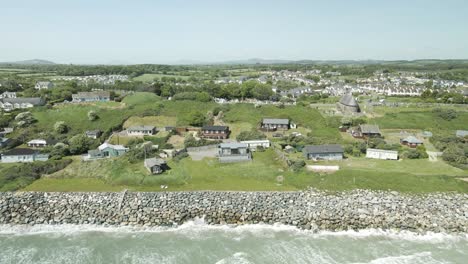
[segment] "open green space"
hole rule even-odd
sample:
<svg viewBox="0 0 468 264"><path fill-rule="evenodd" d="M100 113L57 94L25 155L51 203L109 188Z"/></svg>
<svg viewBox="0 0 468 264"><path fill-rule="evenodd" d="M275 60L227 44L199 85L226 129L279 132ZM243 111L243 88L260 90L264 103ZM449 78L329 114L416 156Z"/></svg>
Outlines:
<svg viewBox="0 0 468 264"><path fill-rule="evenodd" d="M458 112L457 117L452 120L443 119L437 115L437 113L430 111L412 111L408 112L387 113L380 117L372 119L371 123L375 123L379 125L381 129L420 129L427 130L431 131L435 129L438 130L448 130L467 129L468 119L468 112Z"/></svg>
<svg viewBox="0 0 468 264"><path fill-rule="evenodd" d="M143 166L142 162L133 164L122 158L87 162L83 162L76 158L74 162L63 170L48 176L43 177L27 187L23 190L36 191L115 191L126 189L137 191L161 191L160 185L168 185L167 191L206 190L271 191L283 191L304 189L310 187L333 191L348 190L357 188L379 190L393 190L405 192L420 193L439 191L452 191L468 193L468 182L462 181L454 176L462 176L467 175L465 171L451 167L442 162L432 163L426 160L384 161L380 160L370 160L362 158L354 158L340 162L328 162L327 165L336 164L341 166L340 171L330 174L320 174L306 171L294 172L288 170L278 159L273 150L255 153L252 162L222 164L215 159L205 159L201 161L192 161L189 157L177 162L169 161L170 170L161 175L150 175ZM278 182L279 175L283 179L282 183Z"/></svg>
<svg viewBox="0 0 468 264"><path fill-rule="evenodd" d="M254 128L258 127L263 117L264 118L288 118L299 127L305 127L310 129L312 136L317 137L325 138L338 143L341 141L341 137L336 127L330 126L327 124L327 120L315 109L301 106L287 106L283 108L271 105L265 105L260 107L256 107L251 104L236 104L225 114L224 121L228 123L245 122L250 123Z"/></svg>

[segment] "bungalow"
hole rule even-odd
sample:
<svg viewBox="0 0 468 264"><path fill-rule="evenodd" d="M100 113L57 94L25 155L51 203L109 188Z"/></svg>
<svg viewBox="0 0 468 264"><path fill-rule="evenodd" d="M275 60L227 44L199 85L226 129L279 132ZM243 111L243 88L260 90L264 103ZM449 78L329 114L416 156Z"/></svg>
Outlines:
<svg viewBox="0 0 468 264"><path fill-rule="evenodd" d="M456 136L459 137L467 137L468 135L468 130L457 130L456 132Z"/></svg>
<svg viewBox="0 0 468 264"><path fill-rule="evenodd" d="M253 158L247 144L241 143L221 143L218 147L218 157L220 162L234 162L249 161Z"/></svg>
<svg viewBox="0 0 468 264"><path fill-rule="evenodd" d="M16 92L10 92L6 91L0 95L0 98L17 98Z"/></svg>
<svg viewBox="0 0 468 264"><path fill-rule="evenodd" d="M381 137L381 133L378 125L375 125L363 124L359 126L359 131L361 136L364 137Z"/></svg>
<svg viewBox="0 0 468 264"><path fill-rule="evenodd" d="M416 148L418 146L423 145L423 142L417 138L413 136L409 136L403 139L400 139L400 143L403 145L404 145L408 146L412 148Z"/></svg>
<svg viewBox="0 0 468 264"><path fill-rule="evenodd" d="M127 128L127 134L130 136L139 136L148 135L152 135L155 133L156 129L154 126L134 126Z"/></svg>
<svg viewBox="0 0 468 264"><path fill-rule="evenodd" d="M240 141L240 143L247 144L248 148L252 151L254 151L259 147L265 148L265 149L270 147L271 144L269 140L265 139L266 140L254 140Z"/></svg>
<svg viewBox="0 0 468 264"><path fill-rule="evenodd" d="M25 148L17 148L6 152L2 154L2 159L0 160L4 163L26 162L43 161L47 161L49 156L47 155L49 154L40 154L38 150L36 150Z"/></svg>
<svg viewBox="0 0 468 264"><path fill-rule="evenodd" d="M129 149L121 145L113 145L106 142L99 146L98 149L94 150L89 150L87 154L83 156L83 160L92 160L104 158L114 157L118 157L124 155Z"/></svg>
<svg viewBox="0 0 468 264"><path fill-rule="evenodd" d="M35 84L35 89L40 90L53 88L53 86L54 86L52 82L46 81L40 81Z"/></svg>
<svg viewBox="0 0 468 264"><path fill-rule="evenodd" d="M203 138L214 139L227 139L229 135L230 131L228 126L203 126L201 130L201 135L199 135Z"/></svg>
<svg viewBox="0 0 468 264"><path fill-rule="evenodd" d="M286 130L288 130L290 127L290 120L288 119L281 119L267 118L263 118L261 125L261 129L267 131Z"/></svg>
<svg viewBox="0 0 468 264"><path fill-rule="evenodd" d="M16 109L20 109L31 108L35 106L40 106L45 104L45 101L41 98L37 97L35 98L4 98L0 99L0 108L1 108L5 111L10 111Z"/></svg>
<svg viewBox="0 0 468 264"><path fill-rule="evenodd" d="M398 151L389 150L377 149L368 148L366 151L366 158L380 159L387 160L398 160Z"/></svg>
<svg viewBox="0 0 468 264"><path fill-rule="evenodd" d="M303 148L303 153L306 158L306 159L319 160L342 160L344 152L343 149L340 145L335 144L332 144L328 145L308 145Z"/></svg>
<svg viewBox="0 0 468 264"><path fill-rule="evenodd" d="M53 145L57 143L56 141L52 140L36 139L30 140L32 141L27 142L28 147L37 148L42 148L44 147Z"/></svg>
<svg viewBox="0 0 468 264"><path fill-rule="evenodd" d="M110 92L106 91L95 91L93 92L79 92L76 94L72 94L72 102L76 103L89 102L101 102L110 101Z"/></svg>
<svg viewBox="0 0 468 264"><path fill-rule="evenodd" d="M144 160L144 165L148 170L150 173L155 174L160 174L162 173L168 168L165 160L158 158L150 158Z"/></svg>
<svg viewBox="0 0 468 264"><path fill-rule="evenodd" d="M102 134L102 131L100 130L89 130L85 132L85 135L89 138L95 139L99 138Z"/></svg>

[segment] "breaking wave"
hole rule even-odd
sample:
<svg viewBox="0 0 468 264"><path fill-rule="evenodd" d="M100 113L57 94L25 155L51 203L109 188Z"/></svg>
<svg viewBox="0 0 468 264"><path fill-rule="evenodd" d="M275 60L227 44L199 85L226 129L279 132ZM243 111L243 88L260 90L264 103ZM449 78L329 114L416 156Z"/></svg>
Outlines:
<svg viewBox="0 0 468 264"><path fill-rule="evenodd" d="M201 219L196 219L174 227L122 227L87 225L48 225L22 226L0 225L0 263L214 263L218 264L271 263L352 263L356 264L409 263L463 263L468 257L468 234L416 233L405 231L370 229L358 231L342 231L338 232L324 231L317 232L301 230L293 226L258 224L236 226L224 225L208 225Z"/></svg>

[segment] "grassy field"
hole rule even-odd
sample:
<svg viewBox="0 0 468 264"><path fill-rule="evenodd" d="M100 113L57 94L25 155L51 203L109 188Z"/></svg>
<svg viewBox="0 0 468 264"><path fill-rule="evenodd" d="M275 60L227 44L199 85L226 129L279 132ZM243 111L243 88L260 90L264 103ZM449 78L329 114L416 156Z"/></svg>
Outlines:
<svg viewBox="0 0 468 264"><path fill-rule="evenodd" d="M126 121L123 126L125 128L132 127L130 126L145 125L151 125L157 127L175 126L177 122L177 118L173 116L151 116L141 117L133 116L126 120Z"/></svg>
<svg viewBox="0 0 468 264"><path fill-rule="evenodd" d="M381 117L374 118L376 119L371 119L370 123L375 123L379 125L381 129L419 129L432 131L435 130L447 130L468 129L468 112L458 112L458 117L452 120L447 120L440 118L437 114L430 111L411 111L407 112L386 113Z"/></svg>
<svg viewBox="0 0 468 264"><path fill-rule="evenodd" d="M441 162L432 163L426 160L388 161L360 159L355 158L339 162L327 162L326 164L340 164L341 170L332 174L319 174L305 171L299 172L293 172L286 169L271 149L265 152L255 153L252 162L221 164L215 159L205 159L201 161L192 161L189 157L177 163L170 161L168 165L172 168L162 175L150 175L141 163L132 164L122 158L82 163L78 158L65 169L37 181L23 190L46 191L117 191L125 189L137 191L161 191L160 185L168 185L168 191L205 190L282 191L298 190L310 187L334 191L353 189L357 188L379 190L393 190L405 192L419 193L439 191L454 191L468 193L468 183L454 177L466 175L464 171L451 167ZM284 179L280 185L277 181L279 175Z"/></svg>
<svg viewBox="0 0 468 264"><path fill-rule="evenodd" d="M288 118L300 127L305 127L309 129L313 136L329 139L330 141L341 142L341 137L337 129L337 128L327 125L326 119L315 109L297 106L288 106L284 108L280 108L275 106L269 105L256 108L251 104L238 104L225 114L224 121L227 123L234 123L245 122L251 124L253 127L257 127L262 118L268 117L269 118Z"/></svg>
<svg viewBox="0 0 468 264"><path fill-rule="evenodd" d="M21 191L30 191L53 192L115 192L122 191L125 189L130 189L125 186L116 186L105 183L103 180L91 178L71 178L65 179L45 178L41 178L25 188Z"/></svg>
<svg viewBox="0 0 468 264"><path fill-rule="evenodd" d="M430 161L427 159L407 159L403 160L401 159L396 161L349 157L341 161L327 161L319 162L319 164L334 165L339 165L341 169L345 171L354 170L366 171L370 174L387 173L403 173L407 175L415 175L426 176L435 175L458 176L466 176L467 172L461 169L453 167L442 161ZM311 161L308 161L309 165L315 163Z"/></svg>
<svg viewBox="0 0 468 264"><path fill-rule="evenodd" d="M265 152L255 153L252 162L229 164L220 164L215 158L196 161L186 158L177 163L169 160L169 165L172 169L161 175L155 176L148 173L141 162L131 164L124 158L112 159L89 162L82 162L78 157L65 169L43 178L28 186L25 190L70 191L108 191L125 189L147 191L159 191L161 185L168 185L171 191L184 190L294 190L303 189L309 186L321 189L338 190L358 188L405 191L410 192L455 191L468 193L468 183L454 178L468 175L466 171L452 167L441 161L415 160L387 161L352 158L339 162L326 164L338 164L342 169L334 174L324 175L304 171L296 173L288 170L277 158L272 149ZM65 121L71 128L70 134L82 133L86 130L95 129L107 130L125 121L124 127L135 125L151 125L158 126L189 125L189 115L195 111L206 113L213 110L218 104L189 101L166 101L151 93L138 93L125 97L122 103L113 102L77 105L73 104L57 106L51 109L39 108L33 110L34 115L38 120L36 127L42 131L52 131L55 121ZM316 109L300 106L290 106L283 108L272 106L255 107L250 104L232 105L221 121L232 129L231 138L235 138L240 132L257 127L262 118L289 118L300 127L295 130L304 134L310 133L331 143L340 143L354 139L343 137L329 118L324 118ZM458 117L451 121L443 120L430 111L388 112L369 122L379 124L390 141L397 141L400 129L419 131L435 127L446 130L460 129L468 125L468 113L459 113ZM96 121L89 121L87 115L89 110L95 110L100 118ZM118 143L123 144L127 138L119 137ZM276 181L280 175L285 180L280 184ZM293 158L301 158L301 153L294 153ZM117 143L114 136L110 142Z"/></svg>

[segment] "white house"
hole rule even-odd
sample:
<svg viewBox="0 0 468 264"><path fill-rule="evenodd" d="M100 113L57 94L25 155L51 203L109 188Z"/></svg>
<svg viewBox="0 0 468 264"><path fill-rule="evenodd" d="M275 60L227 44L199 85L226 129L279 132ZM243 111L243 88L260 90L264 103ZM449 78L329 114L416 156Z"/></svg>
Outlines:
<svg viewBox="0 0 468 264"><path fill-rule="evenodd" d="M35 84L35 89L40 90L53 88L53 83L48 81L40 81Z"/></svg>
<svg viewBox="0 0 468 264"><path fill-rule="evenodd" d="M137 136L148 135L152 135L154 134L156 129L155 128L154 126L134 126L127 128L127 134L130 136Z"/></svg>
<svg viewBox="0 0 468 264"><path fill-rule="evenodd" d="M378 159L389 160L398 160L398 151L388 150L378 149L374 149L368 148L366 152L366 158Z"/></svg>
<svg viewBox="0 0 468 264"><path fill-rule="evenodd" d="M40 139L34 139L28 142L27 143L28 147L36 148L40 148L53 145L57 142L56 141Z"/></svg>
<svg viewBox="0 0 468 264"><path fill-rule="evenodd" d="M247 144L248 148L252 151L254 151L260 146L264 148L269 148L271 144L269 140L249 140L245 141L240 141L240 143Z"/></svg>
<svg viewBox="0 0 468 264"><path fill-rule="evenodd" d="M5 111L10 111L16 109L22 109L31 108L35 106L45 105L45 101L41 98L3 98L1 99L0 100L0 108L1 108Z"/></svg>
<svg viewBox="0 0 468 264"><path fill-rule="evenodd" d="M49 156L46 154L40 154L38 150L36 150L25 148L18 148L10 150L4 153L3 153L1 159L2 163L28 162L41 161L47 161Z"/></svg>
<svg viewBox="0 0 468 264"><path fill-rule="evenodd" d="M7 91L3 93L0 96L0 98L17 98L16 92L9 92Z"/></svg>

